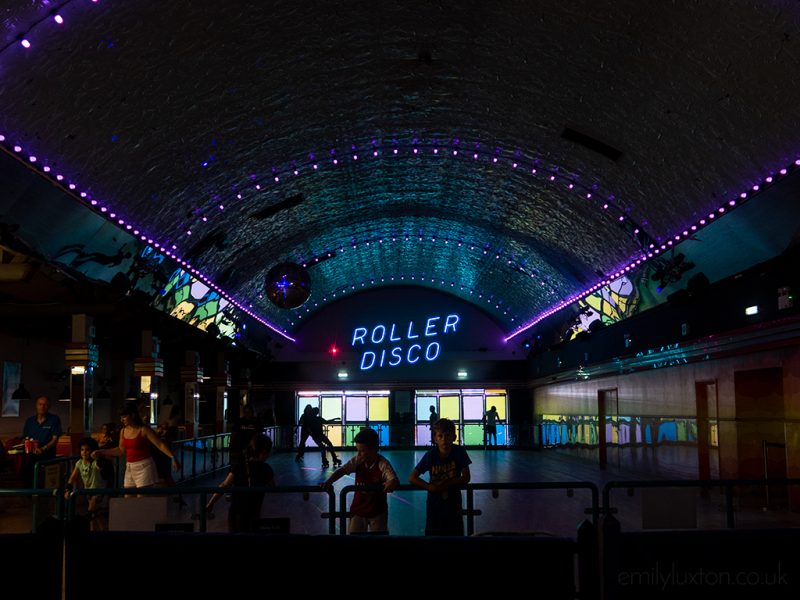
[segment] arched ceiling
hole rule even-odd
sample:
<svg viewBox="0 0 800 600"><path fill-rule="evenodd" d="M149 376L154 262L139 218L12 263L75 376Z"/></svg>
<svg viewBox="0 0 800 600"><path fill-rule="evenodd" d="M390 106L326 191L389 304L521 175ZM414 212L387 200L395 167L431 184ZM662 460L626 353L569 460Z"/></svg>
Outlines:
<svg viewBox="0 0 800 600"><path fill-rule="evenodd" d="M405 283L443 289L479 305L509 331L634 261L649 242L662 243L796 159L800 129L800 85L794 73L800 60L800 6L795 2L677 2L603 1L315 2L100 0L6 0L0 10L0 129L7 151L38 158L31 168L49 167L98 202L187 260L229 294L290 334L301 320L345 294L369 287ZM263 297L265 272L283 260L308 264L312 296L299 310L280 310ZM54 6L65 22L53 22Z"/></svg>

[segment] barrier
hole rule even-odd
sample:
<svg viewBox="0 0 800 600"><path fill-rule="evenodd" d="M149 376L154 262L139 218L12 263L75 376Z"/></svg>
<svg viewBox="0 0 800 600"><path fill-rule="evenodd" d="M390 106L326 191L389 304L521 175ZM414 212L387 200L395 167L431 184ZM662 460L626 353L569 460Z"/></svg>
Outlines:
<svg viewBox="0 0 800 600"><path fill-rule="evenodd" d="M44 528L47 534L74 536L65 553L68 561L107 550L111 556L140 550L166 557L168 552L182 552L181 557L205 565L205 552L213 553L219 573L268 556L270 568L297 570L297 557L336 557L345 567L350 556L381 568L380 556L414 556L414 564L437 563L438 553L454 553L464 558L482 556L511 562L514 552L526 555L526 565L556 582L563 597L635 598L647 593L672 597L695 585L714 594L718 585L725 597L768 594L770 598L795 597L800 590L800 567L794 557L800 541L800 528L737 529L737 491L743 487L800 485L800 479L779 480L655 481L613 481L605 484L601 492L590 482L538 482L469 484L463 488L467 500L464 512L468 533L474 533L483 514L476 506L474 495L480 491L561 490L569 497L578 489L591 493L591 504L584 509L588 519L578 528L576 537L547 537L519 535L514 532L496 532L463 538L422 538L415 536L346 536L348 495L358 490L379 491L350 485L340 489L337 511L336 494L313 485L264 488L221 488L216 487L77 490L66 504L65 521L49 520ZM215 492L281 494L324 494L324 509L319 511L329 535L273 535L268 539L256 534L219 535L208 532L205 506L209 495ZM80 495L102 494L173 495L177 492L198 497L197 526L202 535L178 531L143 533L106 532L98 535L80 531L69 518ZM704 490L719 489L724 530L623 531L617 516L625 517L625 503L612 502L611 491L686 489L694 487ZM75 568L66 598L84 597L90 578L99 572L93 568L85 573ZM61 489L29 489L0 490L0 496L61 496ZM264 524L265 531L286 532L285 517ZM191 529L184 523L160 523L159 529ZM426 491L408 484L398 486L398 491L416 493ZM19 538L24 547L34 547L36 538ZM48 570L61 560L54 554ZM27 562L39 568L38 562L22 557ZM147 581L160 581L158 572ZM495 541L474 543L475 538Z"/></svg>
<svg viewBox="0 0 800 600"><path fill-rule="evenodd" d="M494 495L501 490L529 490L564 489L566 494L571 497L574 489L587 489L591 494L591 506L585 509L585 513L590 515L592 524L596 524L600 514L599 493L597 486L590 482L574 481L576 482L526 482L504 483L470 483L460 488L466 492L466 508L461 511L466 518L467 535L475 535L475 518L483 513L475 508L474 494L477 490L490 490ZM345 535L347 531L346 519L350 515L347 511L347 495L352 492L359 491L382 492L382 486L365 486L347 485L340 490L340 510L338 514L340 522L340 534ZM409 484L399 484L395 491L425 492L425 489Z"/></svg>
<svg viewBox="0 0 800 600"><path fill-rule="evenodd" d="M310 486L251 487L232 487L221 488L213 486L183 488L170 487L164 488L130 488L108 489L78 489L72 494L67 502L66 515L74 515L74 505L80 496L97 495L107 495L116 497L121 495L146 496L170 496L179 491L183 496L194 495L198 497L198 510L195 517L198 522L198 532L207 532L207 522L209 517L206 507L209 495L216 493L227 494L251 494L262 493L266 495L303 493L304 500L308 500L311 494L322 494L327 495L327 511L320 513L320 517L328 521L328 534L334 534L337 514L335 503L335 494L332 490L326 491L315 485Z"/></svg>
<svg viewBox="0 0 800 600"><path fill-rule="evenodd" d="M705 594L709 597L744 597L795 598L800 591L800 567L795 558L800 541L800 518L795 520L795 528L780 526L737 529L737 490L750 487L771 487L800 485L800 479L763 480L713 480L611 481L603 487L602 518L599 533L598 559L602 597L609 599L640 598L644 596L676 597L681 594ZM629 522L632 509L612 505L610 496L613 489L625 489L631 498L636 490L657 493L662 504L668 499L667 507L656 507L655 516L644 514L645 509L654 510L648 498L643 498L642 527L670 528L662 531L625 531L618 516ZM724 515L724 529L697 529L698 517L686 519L687 509L714 503L709 491L720 489L723 501L719 509ZM666 499L663 495L667 487L684 492L697 487L705 493L700 498L678 494ZM666 508L667 521L660 520L659 508ZM761 516L762 523L769 516L761 510L751 512Z"/></svg>
<svg viewBox="0 0 800 600"><path fill-rule="evenodd" d="M631 481L612 481L605 484L602 491L602 511L606 514L612 514L618 510L611 505L610 496L611 490L623 488L629 490L629 495L633 495L630 491L639 488L701 488L705 489L722 488L724 492L724 507L726 518L726 527L732 530L735 526L735 517L734 494L736 488L749 487L785 486L800 485L800 479L794 478L792 479L767 479L753 480L747 479L725 480L653 480Z"/></svg>

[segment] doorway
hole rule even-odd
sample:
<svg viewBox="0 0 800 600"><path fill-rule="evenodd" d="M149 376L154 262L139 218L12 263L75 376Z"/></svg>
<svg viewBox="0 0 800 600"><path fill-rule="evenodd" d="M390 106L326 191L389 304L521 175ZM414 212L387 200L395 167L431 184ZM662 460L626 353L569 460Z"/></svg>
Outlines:
<svg viewBox="0 0 800 600"><path fill-rule="evenodd" d="M696 414L698 478L702 480L720 479L719 433L718 400L717 385L716 381L701 381L695 383Z"/></svg>
<svg viewBox="0 0 800 600"><path fill-rule="evenodd" d="M618 388L603 390L598 390L598 460L600 469L606 469L609 458L609 447L612 453L611 460L618 468L620 463L619 448L619 415Z"/></svg>

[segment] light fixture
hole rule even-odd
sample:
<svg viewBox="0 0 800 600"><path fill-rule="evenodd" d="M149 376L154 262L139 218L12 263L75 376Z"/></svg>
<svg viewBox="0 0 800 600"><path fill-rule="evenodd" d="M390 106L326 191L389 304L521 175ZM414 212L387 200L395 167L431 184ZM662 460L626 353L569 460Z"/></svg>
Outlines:
<svg viewBox="0 0 800 600"><path fill-rule="evenodd" d="M348 376L348 372L344 370L340 370L337 375L339 379L346 379Z"/></svg>
<svg viewBox="0 0 800 600"><path fill-rule="evenodd" d="M467 378L468 374L467 370L461 369L457 371L457 376L459 379L463 379Z"/></svg>
<svg viewBox="0 0 800 600"><path fill-rule="evenodd" d="M758 314L759 310L759 309L758 305L754 305L745 308L745 314L749 316Z"/></svg>
<svg viewBox="0 0 800 600"><path fill-rule="evenodd" d="M18 388L13 392L11 398L14 400L30 400L31 396L30 392L25 388L24 383L20 383Z"/></svg>
<svg viewBox="0 0 800 600"><path fill-rule="evenodd" d="M69 385L65 385L64 389L62 391L59 395L58 400L63 402L67 402L71 400L71 393Z"/></svg>

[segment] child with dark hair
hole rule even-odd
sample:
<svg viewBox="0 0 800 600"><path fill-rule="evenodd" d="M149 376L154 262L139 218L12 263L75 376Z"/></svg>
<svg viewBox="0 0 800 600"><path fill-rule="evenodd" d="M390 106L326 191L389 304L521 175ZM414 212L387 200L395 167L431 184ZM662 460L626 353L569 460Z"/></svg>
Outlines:
<svg viewBox="0 0 800 600"><path fill-rule="evenodd" d="M251 439L245 451L243 460L233 465L225 480L218 486L221 488L232 487L270 487L275 486L274 471L266 462L273 446L272 439L262 433L256 433ZM229 532L250 532L255 531L257 522L260 517L264 496L264 492L250 492L246 493L232 493L228 516ZM207 503L206 509L211 513L214 506L222 494L214 493Z"/></svg>
<svg viewBox="0 0 800 600"><path fill-rule="evenodd" d="M432 436L436 447L427 452L412 471L409 479L411 483L428 491L426 506L426 522L425 535L463 535L462 501L460 487L470 482L470 465L472 461L463 447L455 444L456 434L455 425L450 419L442 418L432 425ZM419 476L430 471L430 481L426 482Z"/></svg>
<svg viewBox="0 0 800 600"><path fill-rule="evenodd" d="M98 460L92 460L92 453L98 449L98 442L90 436L79 440L79 451L80 457L68 479L65 499L69 498L74 487L80 482L81 486L86 489L101 489L110 485L103 476L102 470ZM87 503L87 513L92 531L101 531L106 529L106 522L103 504L103 495L89 495Z"/></svg>
<svg viewBox="0 0 800 600"><path fill-rule="evenodd" d="M348 533L381 532L388 533L388 506L386 493L394 490L398 484L396 473L387 459L378 453L379 439L378 434L372 429L367 428L361 430L354 438L358 454L334 472L322 485L323 489L329 489L334 482L346 475L355 473L355 484L374 487L381 486L383 491L356 491L350 508L351 516L348 529Z"/></svg>

